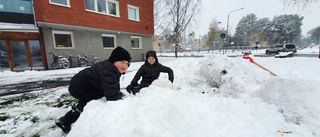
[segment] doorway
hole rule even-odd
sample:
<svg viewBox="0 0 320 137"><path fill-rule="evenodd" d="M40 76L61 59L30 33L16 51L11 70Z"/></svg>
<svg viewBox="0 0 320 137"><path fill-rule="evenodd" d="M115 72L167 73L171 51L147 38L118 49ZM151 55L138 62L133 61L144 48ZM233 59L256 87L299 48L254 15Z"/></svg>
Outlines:
<svg viewBox="0 0 320 137"><path fill-rule="evenodd" d="M5 40L0 40L0 70L6 70L10 69L9 65L7 52L6 47Z"/></svg>
<svg viewBox="0 0 320 137"><path fill-rule="evenodd" d="M24 69L28 69L28 61L26 51L27 51L26 46L24 41L12 41L10 42L11 48L11 53L13 61L13 70Z"/></svg>
<svg viewBox="0 0 320 137"><path fill-rule="evenodd" d="M40 69L44 69L43 63L42 60L41 51L40 47L39 40L0 40L0 48L1 52L0 61L0 70L6 70L10 69L14 71L27 70Z"/></svg>

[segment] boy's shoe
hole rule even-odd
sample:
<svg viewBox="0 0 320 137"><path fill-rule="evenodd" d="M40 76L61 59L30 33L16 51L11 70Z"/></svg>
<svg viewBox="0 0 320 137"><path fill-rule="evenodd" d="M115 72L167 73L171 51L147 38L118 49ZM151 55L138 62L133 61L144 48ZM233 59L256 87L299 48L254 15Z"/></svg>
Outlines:
<svg viewBox="0 0 320 137"><path fill-rule="evenodd" d="M63 123L65 122L61 121L61 117L59 120L58 118L55 122L55 124L63 130L63 132L68 133L69 133L69 132L71 129L71 125L67 125Z"/></svg>

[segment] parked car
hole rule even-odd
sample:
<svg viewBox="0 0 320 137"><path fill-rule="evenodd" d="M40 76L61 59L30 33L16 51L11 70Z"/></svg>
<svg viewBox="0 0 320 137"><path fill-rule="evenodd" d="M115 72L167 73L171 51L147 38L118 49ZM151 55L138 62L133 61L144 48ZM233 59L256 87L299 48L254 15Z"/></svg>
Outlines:
<svg viewBox="0 0 320 137"><path fill-rule="evenodd" d="M291 43L288 43L284 44L278 44L274 45L268 49L266 50L266 54L274 53L278 54L280 52L291 52L296 53L297 51L295 44Z"/></svg>

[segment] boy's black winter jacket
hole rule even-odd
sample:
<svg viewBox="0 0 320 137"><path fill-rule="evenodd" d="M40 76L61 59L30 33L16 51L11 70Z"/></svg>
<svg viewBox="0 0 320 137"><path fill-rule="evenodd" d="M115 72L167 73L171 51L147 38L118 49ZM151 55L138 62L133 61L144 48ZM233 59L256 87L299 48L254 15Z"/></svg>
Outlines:
<svg viewBox="0 0 320 137"><path fill-rule="evenodd" d="M171 68L161 65L163 64L158 63L158 59L156 57L156 63L152 65L150 65L146 60L146 63L142 65L136 74L131 82L132 85L136 85L141 76L142 76L142 79L141 84L143 85L145 84L150 85L153 81L159 77L160 73L160 72L164 72L168 73L169 79L172 83L174 78L173 71Z"/></svg>
<svg viewBox="0 0 320 137"><path fill-rule="evenodd" d="M119 72L116 67L112 63L107 60L104 61L99 63L92 66L81 71L72 78L70 82L69 91L71 95L80 100L88 101L94 99L98 99L104 96L105 96L107 100L117 100L122 98L122 94L120 92L120 87L119 82L121 74Z"/></svg>

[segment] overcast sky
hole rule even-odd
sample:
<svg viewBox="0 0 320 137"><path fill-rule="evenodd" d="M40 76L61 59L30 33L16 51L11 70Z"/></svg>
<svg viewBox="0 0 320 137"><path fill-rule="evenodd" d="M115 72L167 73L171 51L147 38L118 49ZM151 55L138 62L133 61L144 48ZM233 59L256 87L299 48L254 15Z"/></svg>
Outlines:
<svg viewBox="0 0 320 137"><path fill-rule="evenodd" d="M227 25L228 15L229 13L229 27L230 33L234 34L236 26L241 18L253 12L257 17L259 19L267 17L272 20L274 16L278 15L291 14L297 14L305 17L304 18L302 28L302 35L306 35L308 31L319 26L320 26L320 1L318 4L310 6L310 8L304 10L300 10L300 12L298 8L293 8L289 7L284 9L284 7L280 0L202 0L203 9L200 17L198 19L202 22L198 22L194 28L197 37L201 35L207 34L209 27L210 22L215 18L221 22L221 28L227 29ZM240 10L230 13L230 12L241 8L244 7L244 9Z"/></svg>

